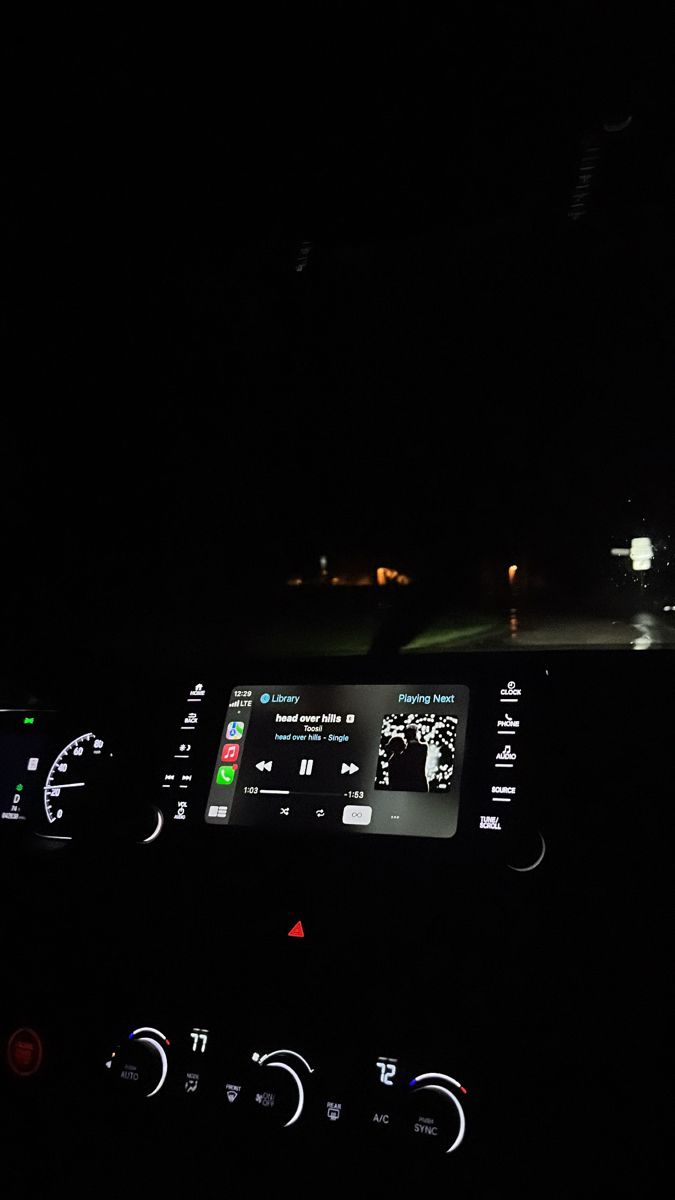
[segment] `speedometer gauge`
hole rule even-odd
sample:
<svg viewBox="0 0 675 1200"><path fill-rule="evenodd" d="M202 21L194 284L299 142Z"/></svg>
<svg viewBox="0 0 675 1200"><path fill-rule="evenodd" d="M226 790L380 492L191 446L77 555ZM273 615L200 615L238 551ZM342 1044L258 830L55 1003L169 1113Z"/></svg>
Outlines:
<svg viewBox="0 0 675 1200"><path fill-rule="evenodd" d="M97 781L105 769L103 762L111 757L111 752L106 749L104 739L89 731L74 739L59 752L47 776L44 791L44 804L46 815L51 826L69 828L73 817L81 812L91 785Z"/></svg>

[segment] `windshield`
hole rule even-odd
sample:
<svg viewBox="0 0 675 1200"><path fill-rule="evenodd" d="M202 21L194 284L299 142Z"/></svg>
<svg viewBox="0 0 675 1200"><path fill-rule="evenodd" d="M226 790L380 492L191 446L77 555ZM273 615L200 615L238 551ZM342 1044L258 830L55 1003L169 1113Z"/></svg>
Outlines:
<svg viewBox="0 0 675 1200"><path fill-rule="evenodd" d="M467 648L662 647L675 641L675 508L672 485L672 181L665 63L645 30L598 60L599 35L579 12L561 30L559 46L541 46L526 21L497 9L489 47L482 43L479 18L427 22L401 3L383 28L373 19L359 25L338 5L330 40L308 29L261 46L242 25L218 48L175 37L151 46L121 33L85 56L73 41L17 47L14 70L29 98L16 116L7 214L6 357L11 395L2 478L5 629L40 635L170 624L186 638L215 627L238 648L255 654L409 653Z"/></svg>

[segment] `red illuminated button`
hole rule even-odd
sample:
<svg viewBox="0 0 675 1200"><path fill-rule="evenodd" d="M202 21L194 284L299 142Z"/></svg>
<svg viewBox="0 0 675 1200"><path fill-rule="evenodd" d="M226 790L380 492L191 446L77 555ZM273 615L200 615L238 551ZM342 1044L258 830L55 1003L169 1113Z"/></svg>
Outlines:
<svg viewBox="0 0 675 1200"><path fill-rule="evenodd" d="M303 927L301 921L298 921L291 929L288 934L289 937L300 938L304 938L304 932Z"/></svg>
<svg viewBox="0 0 675 1200"><path fill-rule="evenodd" d="M43 1050L41 1039L35 1031L29 1028L21 1028L13 1033L9 1040L7 1050L7 1057L10 1068L16 1075L24 1077L31 1076L37 1072L42 1062Z"/></svg>

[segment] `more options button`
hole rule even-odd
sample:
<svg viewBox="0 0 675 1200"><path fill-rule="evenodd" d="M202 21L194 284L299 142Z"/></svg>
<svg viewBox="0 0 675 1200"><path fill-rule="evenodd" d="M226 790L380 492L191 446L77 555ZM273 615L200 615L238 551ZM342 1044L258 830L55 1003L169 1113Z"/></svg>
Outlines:
<svg viewBox="0 0 675 1200"><path fill-rule="evenodd" d="M342 817L342 823L349 825L369 825L372 818L372 807L367 805L360 805L352 804L344 807Z"/></svg>

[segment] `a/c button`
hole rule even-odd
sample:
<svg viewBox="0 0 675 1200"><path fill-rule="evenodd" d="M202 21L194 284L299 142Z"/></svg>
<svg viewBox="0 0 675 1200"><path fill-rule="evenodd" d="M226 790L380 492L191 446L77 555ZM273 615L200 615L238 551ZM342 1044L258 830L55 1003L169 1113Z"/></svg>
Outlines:
<svg viewBox="0 0 675 1200"><path fill-rule="evenodd" d="M349 825L369 825L372 818L372 807L365 805L348 805L343 808L342 823Z"/></svg>

